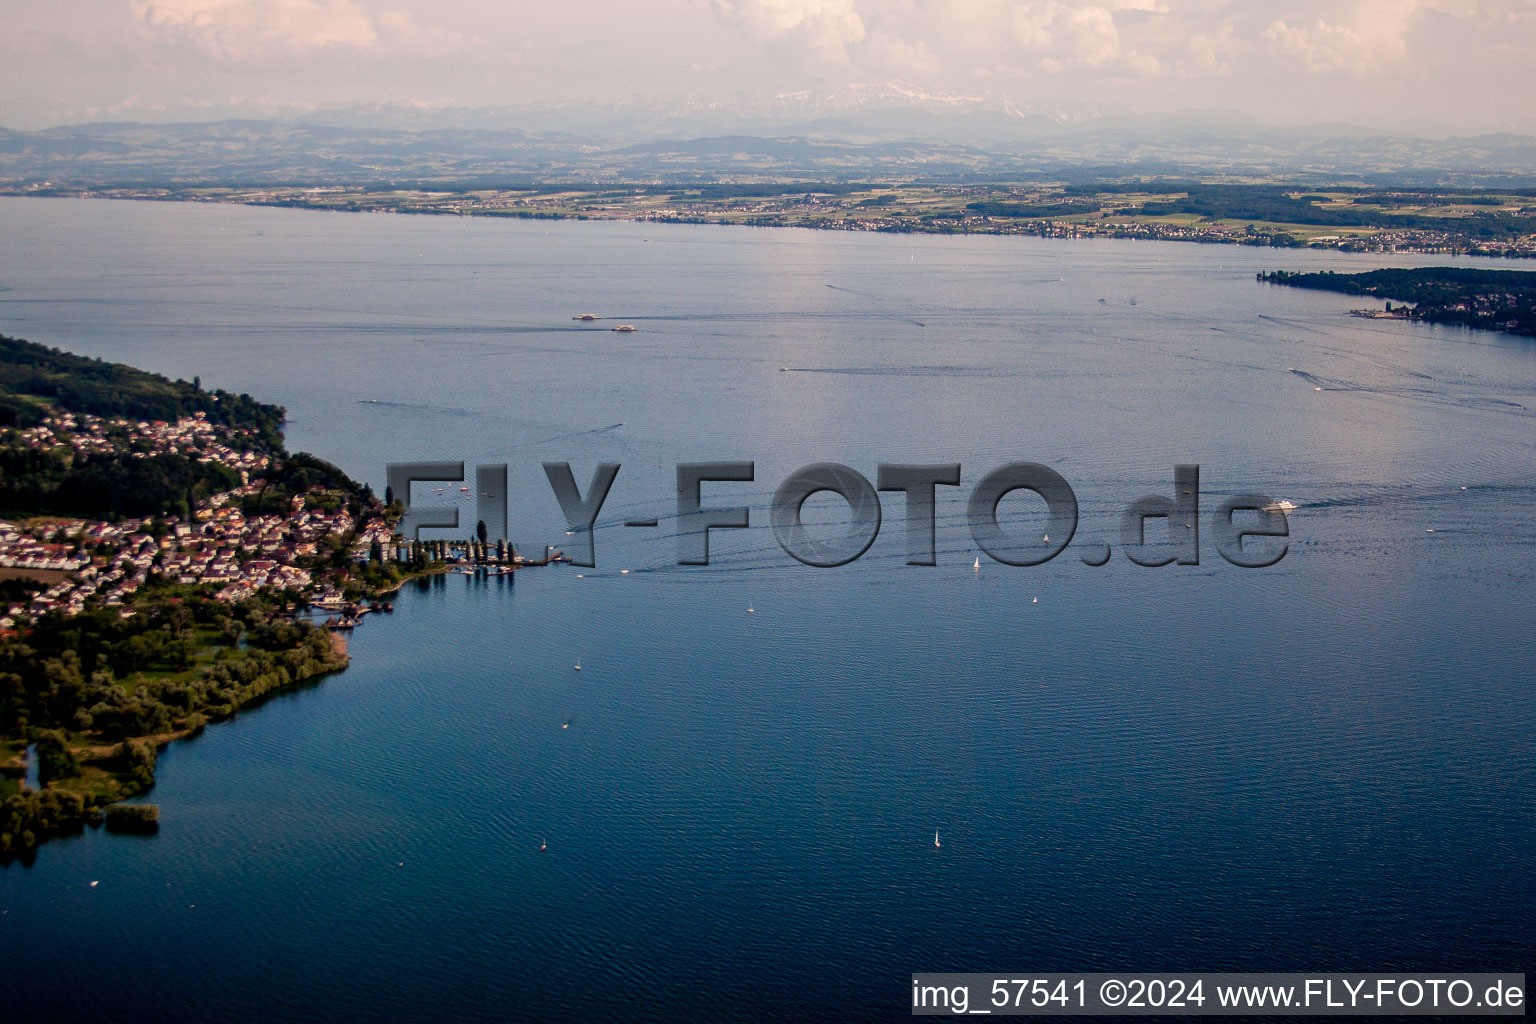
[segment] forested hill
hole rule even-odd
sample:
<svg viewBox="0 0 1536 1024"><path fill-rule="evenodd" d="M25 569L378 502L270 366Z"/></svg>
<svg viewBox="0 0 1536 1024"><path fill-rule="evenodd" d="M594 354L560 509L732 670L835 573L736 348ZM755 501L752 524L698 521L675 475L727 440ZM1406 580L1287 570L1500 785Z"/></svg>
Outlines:
<svg viewBox="0 0 1536 1024"><path fill-rule="evenodd" d="M1384 269L1346 275L1334 272L1302 273L1279 271L1258 275L1260 280L1277 284L1413 303L1413 308L1397 311L1403 317L1438 323L1452 324L1536 337L1536 272L1496 270L1466 267L1433 267Z"/></svg>
<svg viewBox="0 0 1536 1024"><path fill-rule="evenodd" d="M105 520L163 514L188 515L201 500L241 485L241 472L264 468L271 457L282 455L284 409L223 391L203 391L199 382L176 381L124 365L88 358L0 335L0 516L56 515Z"/></svg>
<svg viewBox="0 0 1536 1024"><path fill-rule="evenodd" d="M41 422L51 405L63 411L112 418L170 422L202 412L210 422L249 434L250 447L276 453L282 447L281 426L286 412L280 407L261 403L244 394L202 390L198 382L176 381L122 364L80 356L0 334L0 427L31 427Z"/></svg>

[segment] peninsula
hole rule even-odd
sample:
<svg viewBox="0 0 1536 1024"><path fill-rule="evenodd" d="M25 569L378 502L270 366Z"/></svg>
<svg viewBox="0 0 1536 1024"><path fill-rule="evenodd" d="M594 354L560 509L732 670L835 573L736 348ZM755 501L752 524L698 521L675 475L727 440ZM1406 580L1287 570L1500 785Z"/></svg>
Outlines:
<svg viewBox="0 0 1536 1024"><path fill-rule="evenodd" d="M508 571L521 561L515 552L475 542L408 542L394 532L401 510L323 459L283 448L283 409L234 394L0 336L0 860L27 855L43 840L103 820L116 829L139 831L156 828L156 810L109 807L152 786L157 749L272 692L344 668L349 656L340 634L370 610L390 610L382 598L408 578L468 561ZM303 614L310 606L335 615L318 625Z"/></svg>
<svg viewBox="0 0 1536 1024"><path fill-rule="evenodd" d="M1536 272L1492 270L1464 267L1435 267L1427 268L1386 269L1350 274L1330 272L1306 273L1279 271L1258 274L1259 280L1271 283L1388 300L1384 310L1357 311L1363 315L1409 319L1536 337Z"/></svg>

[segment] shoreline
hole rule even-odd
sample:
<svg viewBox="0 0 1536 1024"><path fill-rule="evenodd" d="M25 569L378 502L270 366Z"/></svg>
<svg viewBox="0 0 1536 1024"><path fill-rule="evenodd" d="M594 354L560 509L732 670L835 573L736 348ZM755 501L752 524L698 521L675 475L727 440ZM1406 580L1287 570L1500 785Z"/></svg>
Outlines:
<svg viewBox="0 0 1536 1024"><path fill-rule="evenodd" d="M395 538L393 510L332 464L282 445L282 408L191 383L2 336L5 357L0 390L16 421L0 428L8 450L68 451L67 472L17 471L11 480L34 488L19 518L0 520L8 590L0 612L0 680L7 696L0 756L0 860L28 856L41 842L99 819L106 808L153 788L157 750L276 693L346 669L351 660L346 639L296 612L320 593L361 599L440 567L386 562L381 551ZM133 455L137 491L115 490L89 475ZM74 384L61 394L52 382L61 377ZM35 758L37 786L28 783Z"/></svg>
<svg viewBox="0 0 1536 1024"><path fill-rule="evenodd" d="M153 790L158 754L173 743L200 735L210 725L230 721L241 713L256 708L269 699L305 685L314 685L350 666L349 642L327 629L330 657L274 686L249 693L227 713L198 717L197 721L172 730L127 738L118 743L94 744L75 749L87 765L110 764L121 750L141 746L149 748L147 776L129 780L114 776L111 793L58 786L46 781L36 790L27 785L23 774L16 793L0 801L0 823L8 826L6 847L0 849L0 871L14 863L31 864L44 844L59 837L81 834L87 826L96 827L105 822L107 809ZM14 761L25 773L31 766L26 744L17 755L3 762L9 769ZM20 842L16 827L31 835L32 842Z"/></svg>
<svg viewBox="0 0 1536 1024"><path fill-rule="evenodd" d="M1063 240L1107 239L1416 256L1465 256L1515 260L1536 259L1536 231L1494 244L1441 228L1437 238L1417 237L1436 233L1385 223L1344 227L1240 217L1143 216L1133 207L1118 210L1108 203L1090 210L1055 215L1015 212L1000 216L987 212L973 213L960 196L947 196L948 202L906 211L883 205L872 215L866 201L840 206L817 203L773 213L753 212L750 207L773 204L682 203L675 207L652 208L636 200L629 206L591 204L550 207L507 207L506 193L456 191L446 183L441 191L401 190L386 193L350 186L299 187L295 186L78 187L41 190L0 186L0 197L97 199L220 205L346 213L390 213L402 215L548 221L566 220L669 225L706 225L950 236L1036 237ZM928 196L932 189L917 186L869 185L868 191L883 196L909 191ZM779 199L810 197L787 186Z"/></svg>
<svg viewBox="0 0 1536 1024"><path fill-rule="evenodd" d="M10 819L12 824L29 824L29 818L41 822L30 843L17 846L10 831L5 845L0 847L0 871L15 861L31 864L41 846L54 838L80 834L85 828L104 824L106 809L149 792L155 787L154 756L150 757L147 778L132 782L113 772L109 781L94 777L85 781L96 784L72 787L45 781L36 789L25 781L37 758L27 756L36 743L24 736L15 752L0 760L0 767L17 777L17 791L0 801L0 828ZM351 666L349 631L309 622L311 632L325 635L329 656L269 688L253 690L225 713L192 713L181 727L129 737L117 742L87 743L70 750L97 773L114 761L125 747L142 743L157 754L176 742L200 735L208 726L227 722L273 698L303 686L316 685ZM455 569L450 565L438 565L406 574L391 587L370 592L365 601L398 594L407 583L449 574ZM302 640L283 654L299 653L305 644ZM102 792L100 785L110 785L110 792Z"/></svg>

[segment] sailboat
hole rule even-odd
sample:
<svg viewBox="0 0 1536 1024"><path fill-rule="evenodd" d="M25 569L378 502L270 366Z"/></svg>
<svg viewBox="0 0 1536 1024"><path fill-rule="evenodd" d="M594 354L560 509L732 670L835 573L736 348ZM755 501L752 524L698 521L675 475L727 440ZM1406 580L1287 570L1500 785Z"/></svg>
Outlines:
<svg viewBox="0 0 1536 1024"><path fill-rule="evenodd" d="M545 839L541 839L541 844L540 848L541 852L547 851L547 843Z"/></svg>
<svg viewBox="0 0 1536 1024"><path fill-rule="evenodd" d="M749 601L748 613L753 613L755 610Z"/></svg>
<svg viewBox="0 0 1536 1024"><path fill-rule="evenodd" d="M939 833L936 829L935 835L934 844L936 848L941 848L939 837Z"/></svg>
<svg viewBox="0 0 1536 1024"><path fill-rule="evenodd" d="M973 570L979 573L980 564L978 556L975 560L973 567Z"/></svg>
<svg viewBox="0 0 1536 1024"><path fill-rule="evenodd" d="M573 666L575 671L581 671L581 666L578 658L574 666Z"/></svg>

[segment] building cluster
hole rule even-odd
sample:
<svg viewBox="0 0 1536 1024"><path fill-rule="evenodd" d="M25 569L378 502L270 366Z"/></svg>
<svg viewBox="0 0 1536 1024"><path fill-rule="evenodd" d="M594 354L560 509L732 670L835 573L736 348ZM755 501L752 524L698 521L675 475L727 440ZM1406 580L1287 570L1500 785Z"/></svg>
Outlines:
<svg viewBox="0 0 1536 1024"><path fill-rule="evenodd" d="M1312 244L1330 244L1347 251L1368 252L1393 252L1423 254L1464 254L1520 258L1536 258L1536 235L1526 235L1504 240L1469 239L1454 232L1415 229L1411 230L1385 230L1375 232L1369 236L1356 238L1315 238Z"/></svg>
<svg viewBox="0 0 1536 1024"><path fill-rule="evenodd" d="M169 454L181 455L204 463L217 462L246 474L268 465L268 456L250 449L243 433L208 421L206 413L198 412L174 421L136 421L120 418L109 419L87 414L60 412L47 417L36 427L7 429L5 441L38 451L68 445L76 454L87 455L127 451L140 457Z"/></svg>
<svg viewBox="0 0 1536 1024"><path fill-rule="evenodd" d="M1533 308L1533 298L1506 292L1489 292L1467 295L1462 300L1439 303L1421 303L1408 315L1434 322L1459 323L1529 336L1536 335L1536 312Z"/></svg>
<svg viewBox="0 0 1536 1024"><path fill-rule="evenodd" d="M995 182L964 185L876 186L848 193L798 192L751 196L719 196L683 188L673 192L616 188L597 192L581 189L564 192L516 190L358 192L335 188L250 190L209 197L221 201L334 209L385 209L416 213L628 220L675 224L737 223L755 226L795 226L837 230L913 233L975 233L1063 238L1111 237L1244 245L1304 246L1348 251L1536 257L1536 233L1488 240L1468 231L1379 227L1322 234L1277 223L1250 227L1239 218L1214 218L1188 222L1137 219L1141 201L1160 202L1168 194L1156 191L1081 197L1052 186L999 187ZM966 206L974 200L999 205L1081 207L1054 211L1052 215L989 216Z"/></svg>
<svg viewBox="0 0 1536 1024"><path fill-rule="evenodd" d="M238 601L265 587L329 594L329 582L312 568L314 556L329 555L343 538L351 538L350 559L359 562L392 545L391 527L376 519L357 532L352 515L323 492L295 495L284 514L245 515L244 500L260 491L260 483L245 483L199 504L190 517L128 519L117 522L40 520L24 524L0 520L0 569L30 570L51 585L25 599L0 604L0 629L13 628L18 620L57 611L71 614L83 611L89 602L110 607L124 606L151 577L160 576L172 583L216 585L218 600ZM207 461L218 461L246 475L266 465L268 456L232 447L219 429L199 415L170 424L103 421L96 417L58 414L40 426L11 432L22 445L69 445L78 452L120 449L125 428L129 442L156 452L174 452Z"/></svg>

